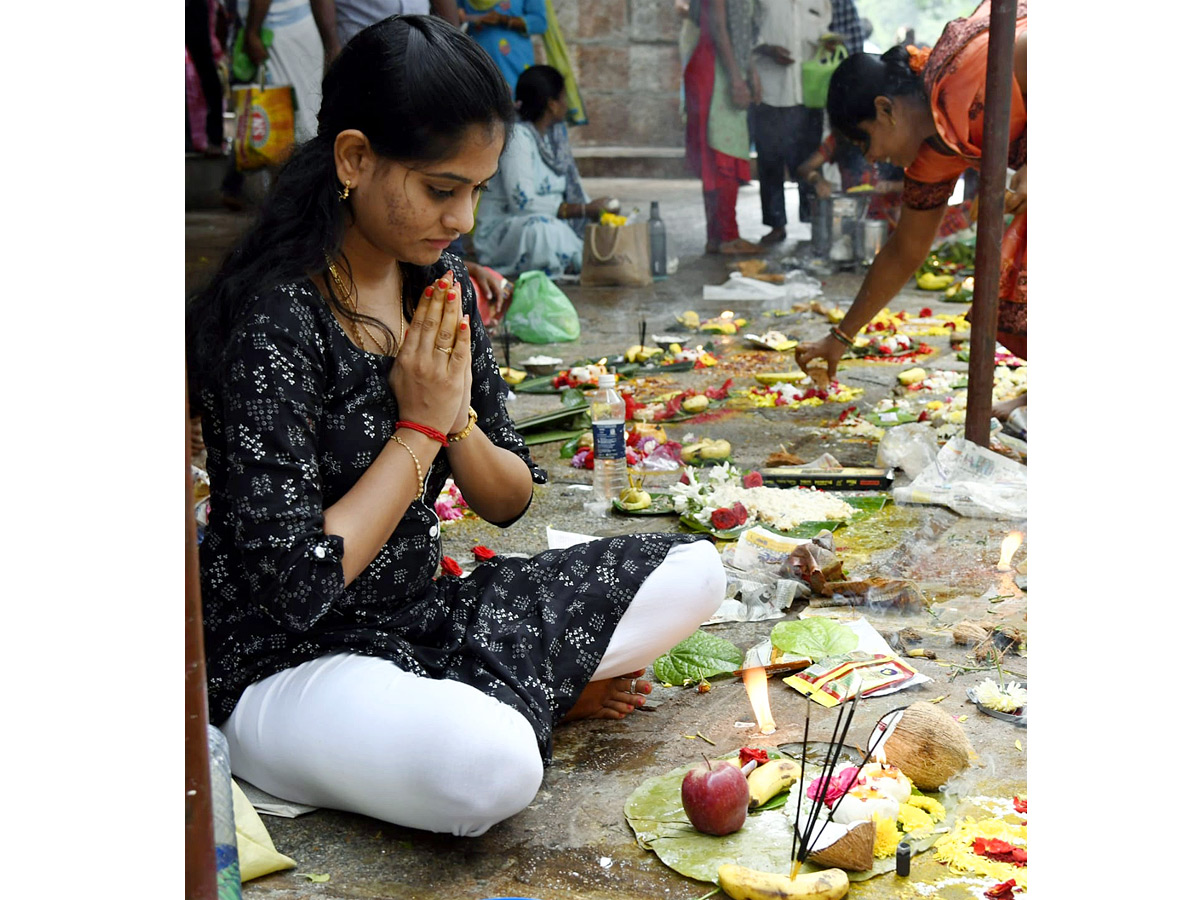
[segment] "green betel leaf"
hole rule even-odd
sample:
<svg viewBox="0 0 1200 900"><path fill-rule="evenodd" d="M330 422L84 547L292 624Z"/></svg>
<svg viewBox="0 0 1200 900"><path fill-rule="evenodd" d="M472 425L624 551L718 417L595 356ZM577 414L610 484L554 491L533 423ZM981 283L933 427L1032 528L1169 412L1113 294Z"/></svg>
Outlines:
<svg viewBox="0 0 1200 900"><path fill-rule="evenodd" d="M654 662L654 674L660 682L676 685L681 685L717 675L732 672L741 667L743 656L742 651L728 640L701 631L697 631Z"/></svg>
<svg viewBox="0 0 1200 900"><path fill-rule="evenodd" d="M802 619L780 622L771 629L771 643L782 651L808 657L815 662L830 656L846 654L857 648L859 640L853 630L830 619L815 616Z"/></svg>

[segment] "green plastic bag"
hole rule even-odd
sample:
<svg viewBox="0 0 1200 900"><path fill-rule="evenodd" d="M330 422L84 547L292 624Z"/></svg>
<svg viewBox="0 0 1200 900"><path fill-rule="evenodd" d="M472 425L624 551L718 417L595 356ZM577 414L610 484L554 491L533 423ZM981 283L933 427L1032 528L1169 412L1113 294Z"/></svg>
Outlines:
<svg viewBox="0 0 1200 900"><path fill-rule="evenodd" d="M803 106L810 108L825 108L829 86L834 71L848 56L847 48L840 41L824 40L816 57L801 64L802 90Z"/></svg>
<svg viewBox="0 0 1200 900"><path fill-rule="evenodd" d="M504 320L509 331L520 340L529 343L548 343L574 341L579 338L581 331L578 316L569 299L549 278L544 271L534 270L521 274L515 284L513 299Z"/></svg>

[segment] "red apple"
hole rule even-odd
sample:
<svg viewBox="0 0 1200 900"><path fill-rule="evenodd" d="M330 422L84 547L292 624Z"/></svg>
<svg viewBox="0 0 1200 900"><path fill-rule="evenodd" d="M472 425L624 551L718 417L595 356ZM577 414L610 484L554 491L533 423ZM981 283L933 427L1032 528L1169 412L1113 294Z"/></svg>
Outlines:
<svg viewBox="0 0 1200 900"><path fill-rule="evenodd" d="M741 828L746 818L749 800L748 782L740 767L728 760L717 760L715 764L706 759L706 766L698 765L685 774L681 788L682 803L689 820L698 831L713 835L727 835Z"/></svg>

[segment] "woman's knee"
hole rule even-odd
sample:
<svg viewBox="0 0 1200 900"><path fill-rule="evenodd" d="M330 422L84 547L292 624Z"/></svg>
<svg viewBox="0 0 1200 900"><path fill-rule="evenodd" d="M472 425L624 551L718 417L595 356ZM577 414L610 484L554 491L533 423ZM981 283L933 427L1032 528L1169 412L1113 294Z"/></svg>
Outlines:
<svg viewBox="0 0 1200 900"><path fill-rule="evenodd" d="M532 728L520 713L506 707L519 721L510 723L501 729L489 728L478 722L463 722L463 732L444 744L453 749L453 758L441 761L431 773L427 802L445 812L448 820L442 830L461 836L480 836L494 825L519 813L533 801L542 783L543 767L539 748Z"/></svg>
<svg viewBox="0 0 1200 900"><path fill-rule="evenodd" d="M687 556L686 563L688 575L692 582L692 590L688 592L694 601L698 613L706 620L719 607L725 596L726 582L724 567L719 553L714 544L708 541L697 541L679 548Z"/></svg>

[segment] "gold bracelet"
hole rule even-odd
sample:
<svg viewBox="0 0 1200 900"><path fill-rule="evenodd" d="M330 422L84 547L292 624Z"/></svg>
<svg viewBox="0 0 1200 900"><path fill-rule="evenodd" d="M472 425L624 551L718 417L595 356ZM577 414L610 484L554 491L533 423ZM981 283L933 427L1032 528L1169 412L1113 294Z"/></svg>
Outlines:
<svg viewBox="0 0 1200 900"><path fill-rule="evenodd" d="M473 429L477 420L477 414L473 407L469 406L468 423L461 431L448 435L446 439L450 442L456 442L465 438Z"/></svg>
<svg viewBox="0 0 1200 900"><path fill-rule="evenodd" d="M413 461L416 469L417 482L416 491L414 497L414 502L419 502L422 496L424 485L424 478L421 465L417 456L413 450L401 439L397 430L391 437L392 440L407 450Z"/></svg>

